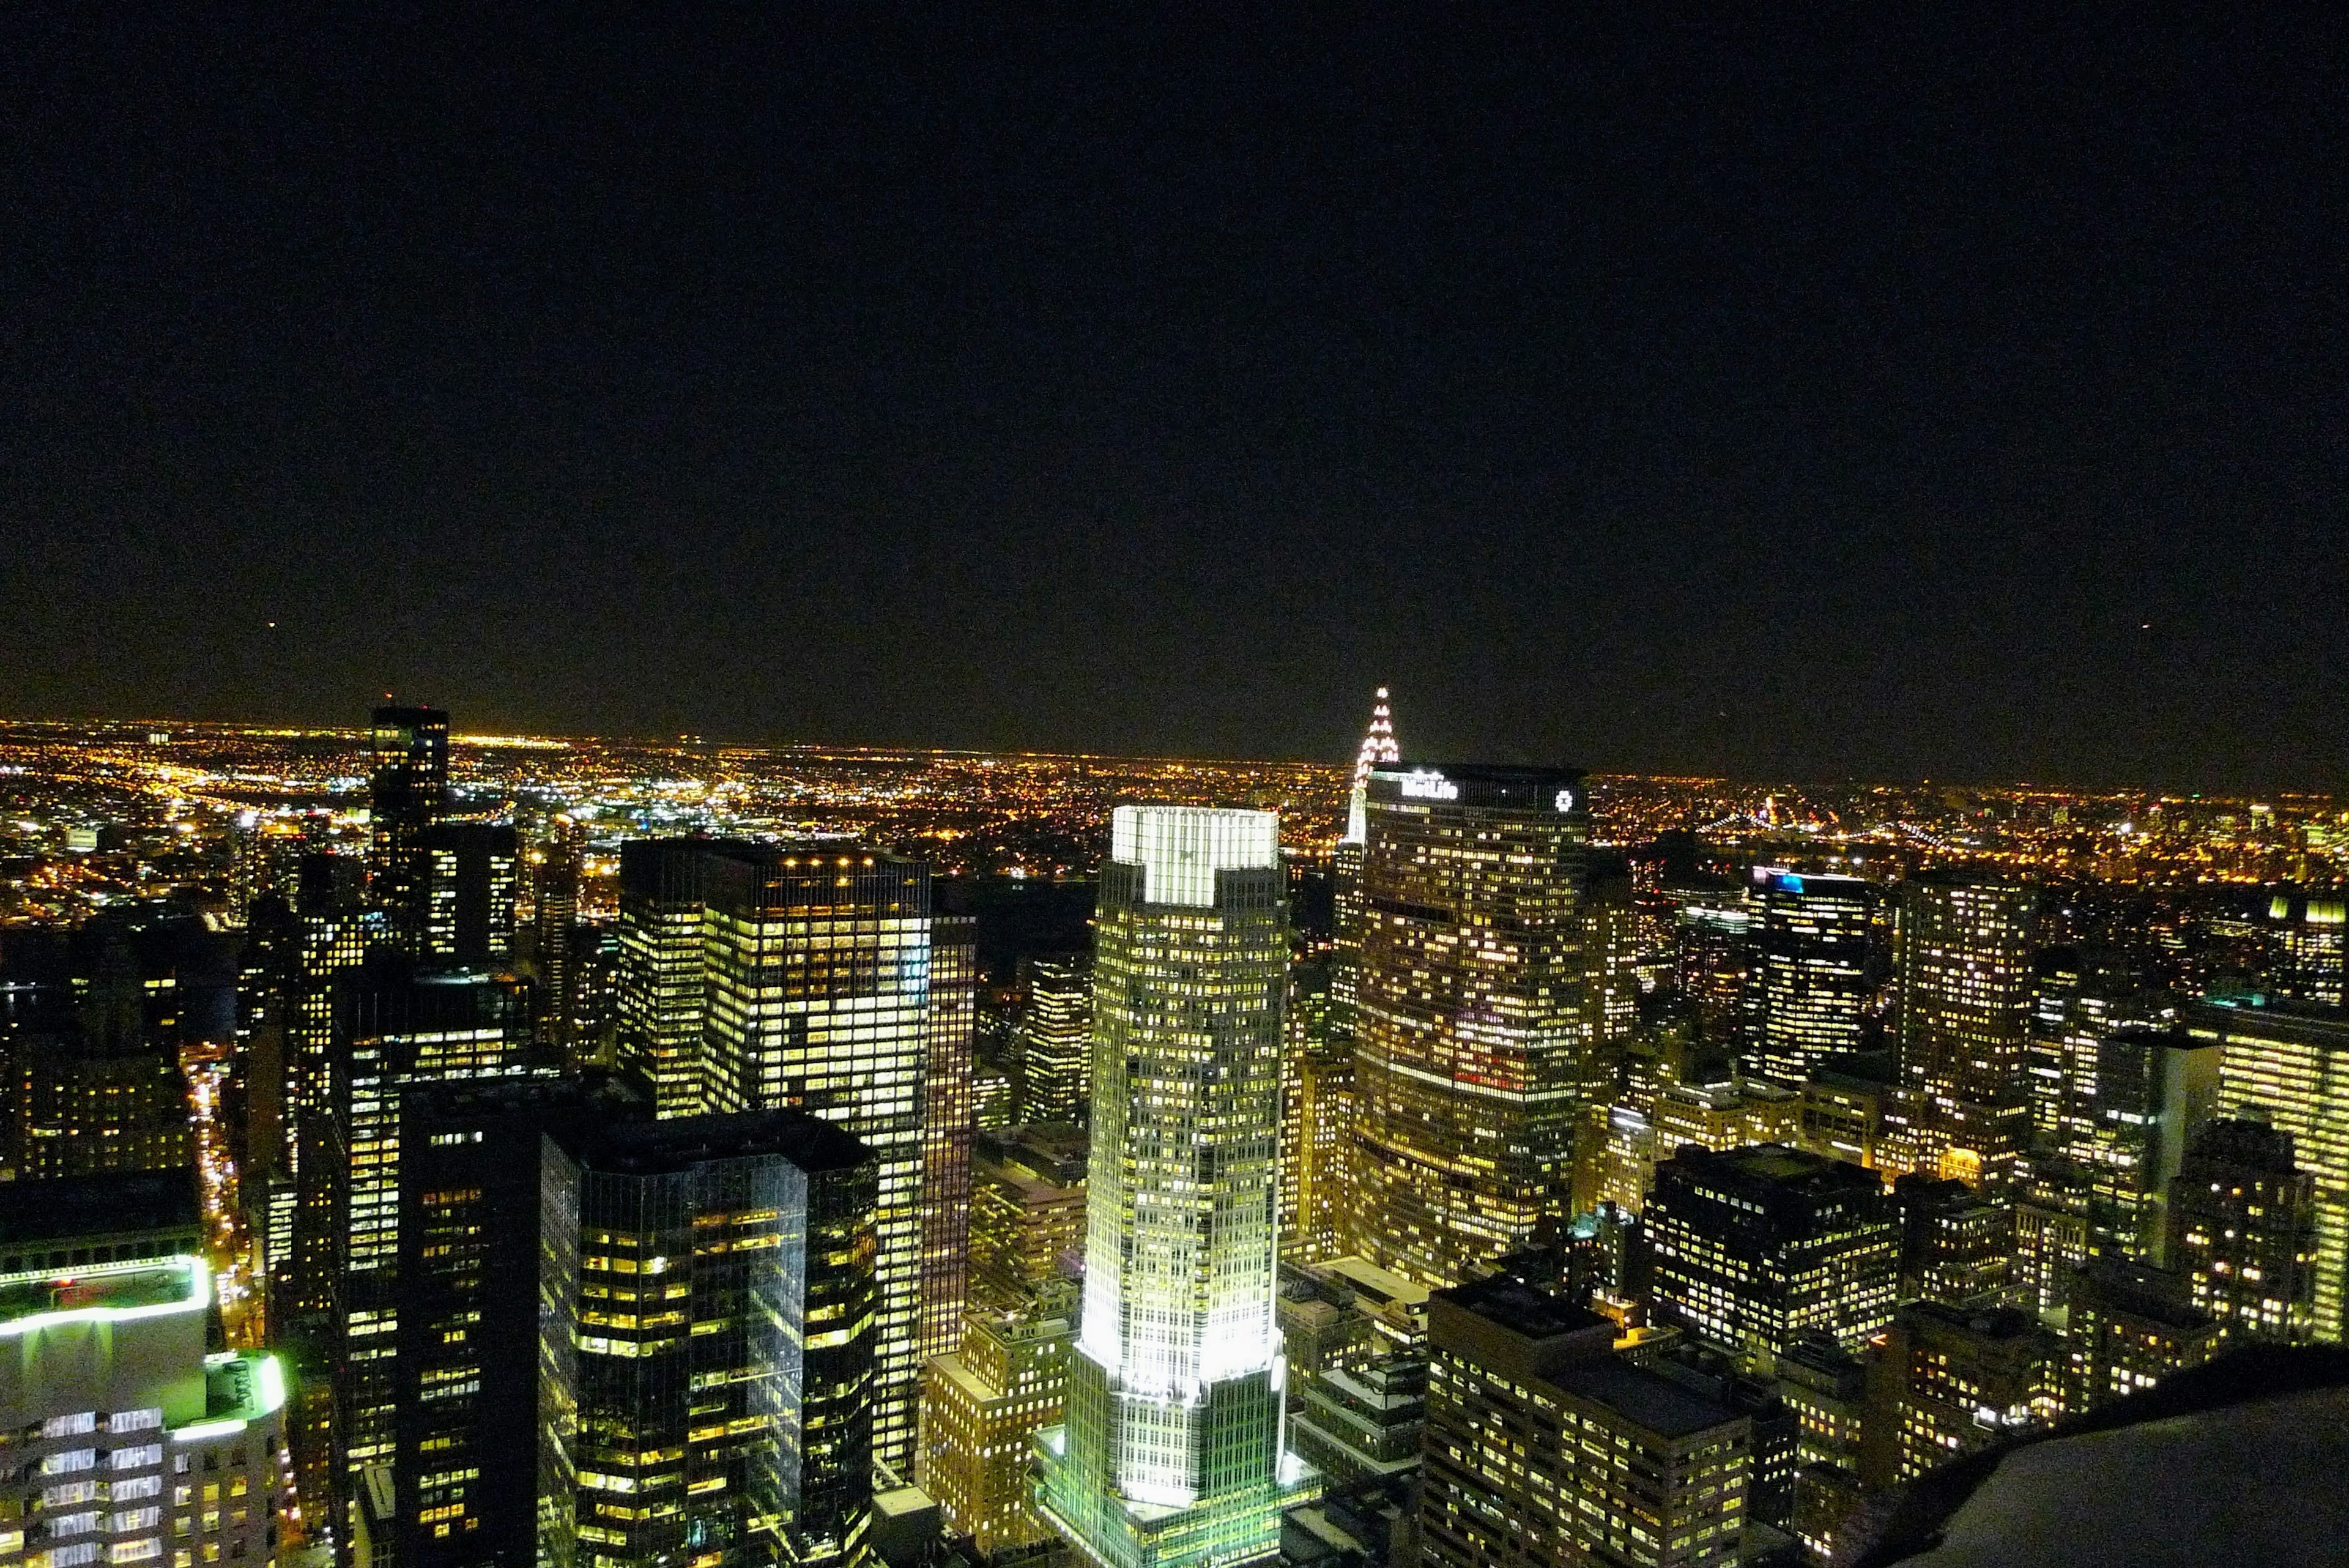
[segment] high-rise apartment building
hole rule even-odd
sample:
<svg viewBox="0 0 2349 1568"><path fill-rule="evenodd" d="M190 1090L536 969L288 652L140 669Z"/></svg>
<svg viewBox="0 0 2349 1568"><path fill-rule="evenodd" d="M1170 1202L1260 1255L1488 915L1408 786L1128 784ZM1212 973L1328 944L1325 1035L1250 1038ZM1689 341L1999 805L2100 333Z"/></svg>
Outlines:
<svg viewBox="0 0 2349 1568"><path fill-rule="evenodd" d="M1092 1010L1090 957L1081 953L1035 958L1028 966L1027 999L1019 1023L1019 1117L1026 1122L1080 1122L1089 1114Z"/></svg>
<svg viewBox="0 0 2349 1568"><path fill-rule="evenodd" d="M712 844L706 853L704 1088L714 1108L730 1111L792 1107L807 1110L846 1129L869 1147L878 1166L877 1272L880 1292L873 1440L876 1458L902 1474L912 1468L921 1358L926 1069L936 1037L931 1020L936 968L928 867L842 839L791 845ZM968 971L939 991L940 1000L969 992ZM965 1012L963 1058L970 1051Z"/></svg>
<svg viewBox="0 0 2349 1568"><path fill-rule="evenodd" d="M1069 1369L1066 1424L1041 1433L1040 1505L1065 1536L1103 1568L1170 1568L1250 1563L1274 1551L1281 1509L1309 1494L1311 1473L1283 1448L1282 1367L1274 1320L1276 1166L1288 939L1276 815L1179 806L1120 806L1113 812L1111 854L1102 867L1095 940L1095 1061L1082 1331Z"/></svg>
<svg viewBox="0 0 2349 1568"><path fill-rule="evenodd" d="M613 1124L548 1152L541 1215L537 1562L556 1568L758 1568L864 1562L873 1513L873 1398L876 1369L875 1158L854 1137L816 1116L772 1111Z"/></svg>
<svg viewBox="0 0 2349 1568"><path fill-rule="evenodd" d="M618 1067L647 1084L658 1116L696 1116L716 1105L704 1084L705 950L703 876L710 841L689 838L627 840L620 849L616 1052Z"/></svg>
<svg viewBox="0 0 2349 1568"><path fill-rule="evenodd" d="M369 900L390 912L396 938L405 944L420 945L424 938L427 869L420 839L447 810L449 782L449 715L429 707L384 705L372 712L369 841L367 861Z"/></svg>
<svg viewBox="0 0 2349 1568"><path fill-rule="evenodd" d="M1606 1098L1588 1004L1581 892L1588 821L1579 774L1552 769L1400 766L1372 770L1366 789L1362 941L1356 1019L1350 1251L1433 1287L1461 1281L1487 1261L1522 1249L1544 1222L1568 1219L1578 1141L1590 1106Z"/></svg>
<svg viewBox="0 0 2349 1568"><path fill-rule="evenodd" d="M1745 1058L1752 1070L1798 1085L1826 1058L1860 1049L1868 987L1867 967L1876 889L1864 879L1851 876L1801 874L1775 867L1756 867L1753 882L1753 1022Z"/></svg>
<svg viewBox="0 0 2349 1568"><path fill-rule="evenodd" d="M2263 1121L2229 1118L2210 1121L2194 1139L2171 1186L2166 1263L2184 1279L2191 1303L2242 1336L2295 1343L2308 1339L2313 1328L2318 1239L2314 1178L2295 1167L2292 1137Z"/></svg>
<svg viewBox="0 0 2349 1568"><path fill-rule="evenodd" d="M2344 1294L2349 1294L2349 1017L2336 1012L2202 1002L2186 1009L2185 1024L2193 1038L2215 1041L2222 1047L2220 1115L2261 1119L2291 1138L2294 1162L2313 1179L2316 1234L2313 1310L2313 1337L2337 1342L2344 1334Z"/></svg>
<svg viewBox="0 0 2349 1568"><path fill-rule="evenodd" d="M1614 1324L1501 1273L1470 1284L1434 1293L1429 1303L1430 1362L1416 1528L1423 1563L1433 1568L1547 1568L1559 1563L1651 1564L1661 1568L1729 1568L1742 1560L1752 1464L1752 1419L1612 1353Z"/></svg>
<svg viewBox="0 0 2349 1568"><path fill-rule="evenodd" d="M1877 1334L1891 1317L1896 1300L1899 1241L1898 1218L1878 1178L1872 1172L1782 1146L1765 1144L1718 1153L1688 1147L1656 1168L1655 1185L1641 1217L1654 1254L1654 1309L1709 1345L1767 1366L1776 1355L1806 1333L1824 1334L1854 1349Z"/></svg>
<svg viewBox="0 0 2349 1568"><path fill-rule="evenodd" d="M0 1385L0 1455L14 1481L0 1531L0 1561L65 1568L100 1563L264 1568L277 1556L281 1508L288 1501L283 1445L286 1380L275 1357L256 1352L207 1353L206 1322L213 1302L212 1273L200 1255L156 1256L0 1274L0 1331L9 1342L8 1373Z"/></svg>
<svg viewBox="0 0 2349 1568"><path fill-rule="evenodd" d="M1902 1070L1929 1100L1927 1130L1939 1173L1978 1184L2004 1185L2015 1179L2028 1138L2030 1118L2027 1061L2033 996L2030 938L2033 897L2029 889L1990 876L1937 870L1912 878L1901 890L1897 969Z"/></svg>

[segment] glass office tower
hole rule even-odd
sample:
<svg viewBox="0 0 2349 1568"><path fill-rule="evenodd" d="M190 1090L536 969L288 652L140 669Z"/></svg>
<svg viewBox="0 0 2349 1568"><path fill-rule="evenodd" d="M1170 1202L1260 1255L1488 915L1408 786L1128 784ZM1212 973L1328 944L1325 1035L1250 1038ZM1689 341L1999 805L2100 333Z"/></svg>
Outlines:
<svg viewBox="0 0 2349 1568"><path fill-rule="evenodd" d="M1113 815L1112 857L1102 870L1096 934L1093 1098L1083 1330L1069 1372L1065 1425L1040 1432L1042 1508L1091 1562L1111 1568L1170 1568L1255 1562L1277 1549L1280 1510L1309 1495L1312 1473L1286 1451L1282 1424L1284 1370L1274 1318L1279 1064L1288 947L1276 814L1175 806L1120 806Z"/></svg>
<svg viewBox="0 0 2349 1568"><path fill-rule="evenodd" d="M1361 955L1355 1041L1358 1116L1352 1138L1352 1251L1416 1282L1440 1288L1470 1277L1484 1262L1525 1248L1544 1219L1568 1219L1578 1129L1598 1086L1582 905L1588 820L1578 773L1516 767L1404 768L1374 769L1367 787Z"/></svg>
<svg viewBox="0 0 2349 1568"><path fill-rule="evenodd" d="M1866 880L1849 876L1798 874L1775 867L1754 869L1755 1018L1748 1067L1789 1084L1802 1084L1824 1057L1859 1050L1868 988L1866 967L1874 891Z"/></svg>
<svg viewBox="0 0 2349 1568"><path fill-rule="evenodd" d="M419 950L424 940L427 868L421 837L446 812L449 783L449 714L429 707L385 705L372 711L369 842L367 862L369 898L374 904L392 911L396 937Z"/></svg>
<svg viewBox="0 0 2349 1568"><path fill-rule="evenodd" d="M2028 1039L2034 995L2030 941L2033 896L2029 889L1992 876L1937 869L1914 877L1902 888L1897 965L1901 1065L1911 1085L1928 1096L1928 1147L1938 1158L1939 1174L1979 1184L2002 1185L2014 1178L2030 1131Z"/></svg>

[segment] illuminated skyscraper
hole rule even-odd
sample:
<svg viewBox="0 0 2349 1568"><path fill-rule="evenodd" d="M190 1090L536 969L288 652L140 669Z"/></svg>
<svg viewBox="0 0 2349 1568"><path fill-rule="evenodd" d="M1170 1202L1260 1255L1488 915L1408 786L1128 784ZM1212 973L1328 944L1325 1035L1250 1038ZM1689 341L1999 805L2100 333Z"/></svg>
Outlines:
<svg viewBox="0 0 2349 1568"><path fill-rule="evenodd" d="M573 948L585 852L585 834L577 821L566 814L554 817L534 866L533 912L534 961L542 992L543 1032L548 1044L567 1050L577 1008L576 968Z"/></svg>
<svg viewBox="0 0 2349 1568"><path fill-rule="evenodd" d="M317 1153L328 1163L333 1247L331 1342L336 1346L335 1443L347 1496L356 1495L363 1471L394 1461L400 1285L400 1100L409 1089L467 1079L513 1077L546 1070L532 1058L532 1033L524 994L513 981L471 970L423 970L398 950L380 947L363 963L341 975L336 988L333 1060L334 1102Z"/></svg>
<svg viewBox="0 0 2349 1568"><path fill-rule="evenodd" d="M368 898L374 905L390 911L396 937L404 943L421 943L426 918L425 884L427 869L422 857L421 836L446 812L449 778L449 715L429 707L387 705L374 709L371 723L370 835L367 859Z"/></svg>
<svg viewBox="0 0 2349 1568"><path fill-rule="evenodd" d="M1363 916L1361 871L1367 832L1367 788L1373 769L1396 765L1401 760L1390 713L1387 688L1377 690L1371 723L1359 752L1350 794L1346 829L1333 852L1332 871L1334 961L1330 982L1334 1026L1340 1037L1350 1039L1357 997Z"/></svg>
<svg viewBox="0 0 2349 1568"><path fill-rule="evenodd" d="M433 824L417 836L419 864L422 867L424 922L418 956L434 965L505 969L512 965L518 853L516 831L509 825L474 822Z"/></svg>
<svg viewBox="0 0 2349 1568"><path fill-rule="evenodd" d="M2220 1115L2262 1120L2291 1139L2293 1160L2313 1179L2316 1240L2313 1309L2314 1338L2338 1342L2344 1332L2344 1295L2349 1295L2349 1018L2332 1011L2247 1007L2205 1002L2188 1007L2185 1016L2189 1034L2221 1044Z"/></svg>
<svg viewBox="0 0 2349 1568"><path fill-rule="evenodd" d="M2305 1340L2312 1330L2317 1242L2314 1179L2295 1167L2292 1138L2262 1121L2229 1118L2208 1123L2189 1147L2171 1189L2167 1265L2184 1278L2192 1303L2244 1336L2294 1343Z"/></svg>
<svg viewBox="0 0 2349 1568"><path fill-rule="evenodd" d="M1029 969L1028 998L1019 1021L1020 1118L1028 1122L1075 1122L1089 1115L1092 1026L1091 961L1086 954L1035 958Z"/></svg>
<svg viewBox="0 0 2349 1568"><path fill-rule="evenodd" d="M626 841L620 850L616 1055L619 1069L641 1078L652 1095L657 1116L698 1115L713 1104L705 1084L703 1025L705 955L703 874L709 841L689 837Z"/></svg>
<svg viewBox="0 0 2349 1568"><path fill-rule="evenodd" d="M869 1147L878 1165L877 1273L880 1292L873 1440L875 1458L904 1475L911 1469L921 1360L926 1077L932 1048L951 1044L933 1033L932 1007L936 971L928 867L841 839L790 845L709 844L705 849L704 1094L719 1111L803 1108L848 1130ZM971 981L968 967L936 992L941 1001L967 1009ZM968 1012L962 1017L961 1061L969 1060Z"/></svg>
<svg viewBox="0 0 2349 1568"><path fill-rule="evenodd" d="M975 1033L978 974L975 920L968 916L935 916L931 926L931 954L922 1121L920 1335L920 1360L951 1353L959 1345L969 1288L969 1245L973 1180Z"/></svg>
<svg viewBox="0 0 2349 1568"><path fill-rule="evenodd" d="M1287 940L1277 815L1268 812L1123 805L1113 813L1111 856L1102 867L1096 933L1094 1091L1082 1332L1069 1370L1066 1425L1040 1434L1042 1508L1091 1561L1108 1568L1168 1568L1252 1563L1275 1550L1280 1510L1308 1494L1312 1480L1283 1442L1284 1371L1274 1322L1276 1169Z"/></svg>
<svg viewBox="0 0 2349 1568"><path fill-rule="evenodd" d="M872 1397L876 1352L873 1155L857 1139L823 1119L795 1111L613 1124L548 1154L541 1217L538 1495L541 1524L536 1562L555 1568L812 1568L866 1563L874 1493Z"/></svg>
<svg viewBox="0 0 2349 1568"><path fill-rule="evenodd" d="M1928 872L1902 888L1897 967L1901 1068L1929 1100L1927 1134L1940 1174L1979 1184L2002 1185L2014 1178L2030 1128L2027 1047L2033 997L2030 928L2033 899L2029 889L1990 877L1954 872Z"/></svg>
<svg viewBox="0 0 2349 1568"><path fill-rule="evenodd" d="M1587 818L1579 774L1547 768L1374 769L1367 788L1363 938L1355 1034L1357 1116L1351 1151L1351 1251L1420 1283L1439 1287L1469 1277L1482 1262L1526 1247L1541 1222L1568 1219L1578 1140L1588 1106L1608 1093L1598 1076L1581 900Z"/></svg>
<svg viewBox="0 0 2349 1568"><path fill-rule="evenodd" d="M2288 999L2316 1006L2341 1007L2349 986L2349 904L2338 894L2278 891L2270 901L2269 920L2276 938L2278 990Z"/></svg>
<svg viewBox="0 0 2349 1568"><path fill-rule="evenodd" d="M1753 1070L1799 1085L1826 1057L1860 1049L1868 989L1866 968L1874 888L1860 877L1796 873L1775 867L1757 867L1754 878L1754 1033L1746 1058Z"/></svg>

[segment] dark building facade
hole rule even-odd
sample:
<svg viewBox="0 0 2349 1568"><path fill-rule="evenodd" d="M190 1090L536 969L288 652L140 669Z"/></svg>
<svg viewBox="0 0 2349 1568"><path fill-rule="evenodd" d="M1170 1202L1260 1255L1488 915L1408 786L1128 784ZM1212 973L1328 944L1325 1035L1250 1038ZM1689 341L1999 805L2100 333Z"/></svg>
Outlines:
<svg viewBox="0 0 2349 1568"><path fill-rule="evenodd" d="M2171 1185L2167 1263L2183 1278L2191 1303L2246 1336L2291 1343L2303 1342L2313 1334L2318 1238L2314 1178L2295 1166L2292 1137L2261 1121L2229 1117L2209 1123L2192 1142Z"/></svg>
<svg viewBox="0 0 2349 1568"><path fill-rule="evenodd" d="M369 841L367 863L369 901L391 912L397 937L405 944L419 949L424 939L426 866L420 840L447 810L449 780L449 714L426 706L384 705L372 711Z"/></svg>

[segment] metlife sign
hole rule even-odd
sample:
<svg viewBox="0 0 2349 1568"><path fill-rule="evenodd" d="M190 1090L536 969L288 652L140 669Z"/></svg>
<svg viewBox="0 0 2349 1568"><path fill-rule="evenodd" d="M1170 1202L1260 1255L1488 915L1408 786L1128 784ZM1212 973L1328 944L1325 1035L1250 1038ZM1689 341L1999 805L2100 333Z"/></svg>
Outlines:
<svg viewBox="0 0 2349 1568"><path fill-rule="evenodd" d="M1399 793L1403 798L1455 801L1461 796L1458 785L1446 779L1439 773L1422 770L1402 776L1398 783Z"/></svg>

